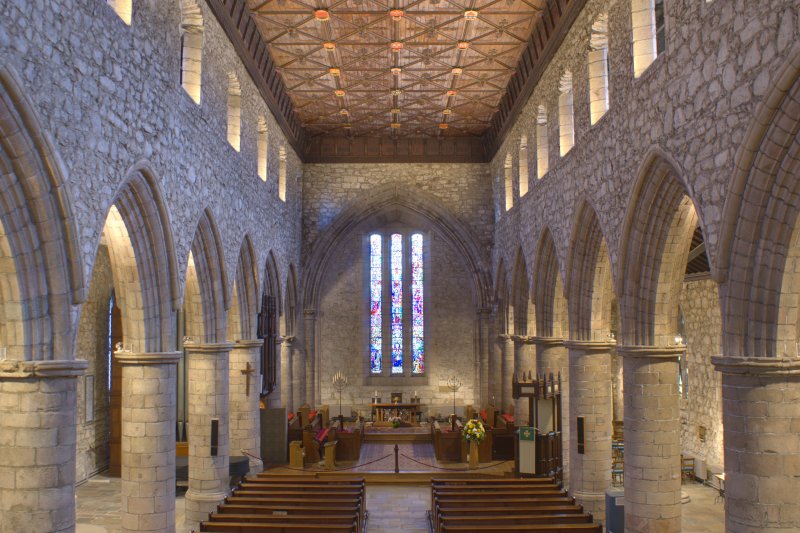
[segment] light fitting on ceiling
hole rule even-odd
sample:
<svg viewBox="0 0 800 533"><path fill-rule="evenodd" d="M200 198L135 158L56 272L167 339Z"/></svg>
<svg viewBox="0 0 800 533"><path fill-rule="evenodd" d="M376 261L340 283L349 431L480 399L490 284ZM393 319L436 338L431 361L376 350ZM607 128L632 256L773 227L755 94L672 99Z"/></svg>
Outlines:
<svg viewBox="0 0 800 533"><path fill-rule="evenodd" d="M457 48L461 50L465 50L469 48L470 44L468 41L459 41L457 45Z"/></svg>
<svg viewBox="0 0 800 533"><path fill-rule="evenodd" d="M342 115L348 115L349 113L350 112L346 109L342 109L338 112Z"/></svg>
<svg viewBox="0 0 800 533"><path fill-rule="evenodd" d="M340 76L340 69L338 68L331 68L330 67L329 72L332 76L336 77Z"/></svg>
<svg viewBox="0 0 800 533"><path fill-rule="evenodd" d="M389 11L389 15L394 21L398 22L403 18L404 14L403 10L399 9L394 9Z"/></svg>
<svg viewBox="0 0 800 533"><path fill-rule="evenodd" d="M395 114L399 114L401 110L399 109L401 108L393 108L392 110L391 108L391 113Z"/></svg>
<svg viewBox="0 0 800 533"><path fill-rule="evenodd" d="M391 94L394 96L398 96L402 94L402 90L398 89L395 89L391 91Z"/></svg>
<svg viewBox="0 0 800 533"><path fill-rule="evenodd" d="M346 92L344 90L338 89L334 91L334 93L337 97L341 97L345 96Z"/></svg>
<svg viewBox="0 0 800 533"><path fill-rule="evenodd" d="M403 70L399 67L394 67L390 69L392 74L395 75L399 75L402 71Z"/></svg>
<svg viewBox="0 0 800 533"><path fill-rule="evenodd" d="M395 122L391 123L391 128L396 129L400 128L400 126L401 126L399 122Z"/></svg>
<svg viewBox="0 0 800 533"><path fill-rule="evenodd" d="M315 18L320 21L327 21L330 19L330 15L328 11L324 9L319 9L314 12L314 14Z"/></svg>
<svg viewBox="0 0 800 533"><path fill-rule="evenodd" d="M395 41L390 44L391 49L396 52L400 51L403 47L403 42Z"/></svg>
<svg viewBox="0 0 800 533"><path fill-rule="evenodd" d="M448 90L446 93L447 96L452 97L457 95L457 91L455 90Z"/></svg>
<svg viewBox="0 0 800 533"><path fill-rule="evenodd" d="M459 67L453 67L451 71L453 75L461 75L463 71L463 69Z"/></svg>
<svg viewBox="0 0 800 533"><path fill-rule="evenodd" d="M331 51L335 50L336 46L335 43L331 42L325 42L324 41L323 46L326 50Z"/></svg>
<svg viewBox="0 0 800 533"><path fill-rule="evenodd" d="M478 11L474 10L466 10L464 13L464 18L467 20L476 20L478 17Z"/></svg>
<svg viewBox="0 0 800 533"><path fill-rule="evenodd" d="M444 109L443 112L444 115L450 115L452 114L452 110L448 108L446 109Z"/></svg>
<svg viewBox="0 0 800 533"><path fill-rule="evenodd" d="M443 130L448 128L448 124L446 123L440 123L439 126L439 128Z"/></svg>

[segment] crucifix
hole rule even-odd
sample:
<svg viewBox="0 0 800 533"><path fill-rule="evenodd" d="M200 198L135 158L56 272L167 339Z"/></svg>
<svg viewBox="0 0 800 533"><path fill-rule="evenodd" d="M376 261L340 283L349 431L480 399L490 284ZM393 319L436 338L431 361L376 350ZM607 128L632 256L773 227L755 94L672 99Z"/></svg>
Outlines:
<svg viewBox="0 0 800 533"><path fill-rule="evenodd" d="M249 396L250 394L250 377L254 374L255 370L248 361L247 361L246 370L239 371L246 376L246 395Z"/></svg>

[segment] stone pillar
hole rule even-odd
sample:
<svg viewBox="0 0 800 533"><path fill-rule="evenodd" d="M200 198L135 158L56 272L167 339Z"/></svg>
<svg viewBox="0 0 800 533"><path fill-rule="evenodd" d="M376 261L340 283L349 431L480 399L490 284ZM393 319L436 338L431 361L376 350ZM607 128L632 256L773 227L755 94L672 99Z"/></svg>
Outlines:
<svg viewBox="0 0 800 533"><path fill-rule="evenodd" d="M570 407L569 420L570 430L573 440L569 445L570 465L570 487L571 493L587 512L593 513L596 522L605 523L605 492L611 482L610 462L612 429L610 355L616 346L615 342L581 341L566 341L565 345L569 351L569 381ZM584 445L583 452L579 453L577 442L577 417L584 417Z"/></svg>
<svg viewBox="0 0 800 533"><path fill-rule="evenodd" d="M263 471L263 463L261 459L260 440L260 408L259 395L260 387L259 364L261 349L264 343L263 339L236 341L229 354L229 411L230 455L248 455L250 472L254 474Z"/></svg>
<svg viewBox="0 0 800 533"><path fill-rule="evenodd" d="M800 359L777 357L771 358L712 357L712 362L722 375L723 421L724 434L726 531L734 533L760 531L779 532L800 531L800 409Z"/></svg>
<svg viewBox="0 0 800 533"><path fill-rule="evenodd" d="M182 356L180 352L144 353L118 352L114 354L121 367L122 384L121 407L121 433L122 531L175 531L175 464L177 364Z"/></svg>
<svg viewBox="0 0 800 533"><path fill-rule="evenodd" d="M76 378L82 374L89 364L84 360L50 360L46 361L0 361L0 532L33 531L66 532L75 530L75 490L76 424Z"/></svg>
<svg viewBox="0 0 800 533"><path fill-rule="evenodd" d="M305 361L304 350L301 343L295 341L289 345L290 353L290 358L292 365L292 412L296 412L299 407L305 403Z"/></svg>
<svg viewBox="0 0 800 533"><path fill-rule="evenodd" d="M478 339L479 363L479 403L476 407L478 411L490 401L491 397L489 376L490 372L489 367L490 363L491 341L490 333L491 311L485 308L479 310L477 320L478 329L477 333Z"/></svg>
<svg viewBox="0 0 800 533"><path fill-rule="evenodd" d="M501 405L495 406L505 413L509 405L513 402L512 393L512 386L514 367L514 344L510 336L506 334L502 334L498 336L500 345L501 361L500 379L501 383Z"/></svg>
<svg viewBox="0 0 800 533"><path fill-rule="evenodd" d="M502 352L501 345L503 341L502 337L497 333L496 317L492 316L494 320L490 323L489 333L490 337L489 383L489 397L486 404L491 404L498 408L502 403Z"/></svg>
<svg viewBox="0 0 800 533"><path fill-rule="evenodd" d="M304 316L305 348L305 386L304 403L308 403L311 406L316 406L315 402L317 398L317 384L316 380L318 375L317 371L318 369L316 353L316 341L317 337L316 324L316 311L313 309L304 309Z"/></svg>
<svg viewBox="0 0 800 533"><path fill-rule="evenodd" d="M531 355L532 349L530 337L516 335L511 337L514 343L514 372L521 376L535 373L535 358ZM515 417L518 424L527 424L529 419L529 403L527 398L515 399Z"/></svg>
<svg viewBox="0 0 800 533"><path fill-rule="evenodd" d="M280 405L277 407L282 407L286 408L287 412L292 412L293 408L292 388L293 384L292 346L295 342L296 338L293 336L287 336L282 339L280 350Z"/></svg>
<svg viewBox="0 0 800 533"><path fill-rule="evenodd" d="M234 345L230 343L198 344L186 344L188 385L187 397L188 409L189 487L185 495L186 525L190 528L197 528L200 521L207 520L208 516L229 493L229 428L228 419L229 353ZM218 419L218 448L215 457L210 454L212 419Z"/></svg>
<svg viewBox="0 0 800 533"><path fill-rule="evenodd" d="M656 531L668 533L681 531L680 426L679 396L677 387L678 367L678 357L686 348L682 346L617 346L617 353L623 360L625 403L624 419L625 469L625 530L631 533Z"/></svg>
<svg viewBox="0 0 800 533"><path fill-rule="evenodd" d="M536 347L535 372L539 375L552 374L557 377L560 372L561 378L561 408L563 481L566 488L569 488L570 476L570 423L569 419L570 407L569 376L569 364L567 350L564 346L564 340L556 337L540 337L536 336L529 339Z"/></svg>

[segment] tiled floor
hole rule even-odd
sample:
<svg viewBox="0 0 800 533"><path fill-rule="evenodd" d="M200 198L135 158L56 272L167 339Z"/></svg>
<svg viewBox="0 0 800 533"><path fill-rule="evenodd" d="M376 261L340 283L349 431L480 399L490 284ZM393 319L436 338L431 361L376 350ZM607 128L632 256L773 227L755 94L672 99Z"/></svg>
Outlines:
<svg viewBox="0 0 800 533"><path fill-rule="evenodd" d="M379 485L370 484L367 488L367 508L369 512L368 533L426 533L428 529L426 513L430 506L430 490L427 486ZM77 488L77 533L111 533L120 531L120 482L118 478L110 478L100 475ZM724 533L724 503L715 500L717 491L699 484L686 484L681 488L691 497L691 502L683 505L683 531L694 533ZM187 533L187 528L183 527L184 513L184 499L180 494L176 501L177 533Z"/></svg>

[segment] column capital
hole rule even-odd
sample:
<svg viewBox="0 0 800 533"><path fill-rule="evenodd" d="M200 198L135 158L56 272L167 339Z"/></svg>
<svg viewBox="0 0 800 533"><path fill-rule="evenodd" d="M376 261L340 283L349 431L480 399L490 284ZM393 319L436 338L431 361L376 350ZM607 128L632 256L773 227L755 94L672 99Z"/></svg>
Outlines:
<svg viewBox="0 0 800 533"><path fill-rule="evenodd" d="M746 375L772 377L783 376L793 376L800 375L800 358L776 357L736 357L714 356L711 361L717 371L724 374L735 375Z"/></svg>
<svg viewBox="0 0 800 533"><path fill-rule="evenodd" d="M506 333L501 333L497 335L497 339L500 341L508 341L512 339L512 336Z"/></svg>
<svg viewBox="0 0 800 533"><path fill-rule="evenodd" d="M564 344L564 339L559 337L551 337L529 336L529 342L538 346L548 347L562 345Z"/></svg>
<svg viewBox="0 0 800 533"><path fill-rule="evenodd" d="M235 344L230 342L223 342L219 343L187 343L183 345L187 352L196 353L214 354L215 353L228 353L231 349L235 347Z"/></svg>
<svg viewBox="0 0 800 533"><path fill-rule="evenodd" d="M627 358L665 359L666 360L675 359L686 352L686 345L658 346L626 345L617 345L616 349L617 355Z"/></svg>
<svg viewBox="0 0 800 533"><path fill-rule="evenodd" d="M249 349L263 346L264 342L264 339L240 339L236 340L233 346L233 349Z"/></svg>
<svg viewBox="0 0 800 533"><path fill-rule="evenodd" d="M317 310L312 308L308 308L310 309L304 309L303 312L305 319L314 319L317 312Z"/></svg>
<svg viewBox="0 0 800 533"><path fill-rule="evenodd" d="M8 360L0 362L0 379L54 378L75 377L82 375L88 366L88 360L74 359L72 360L48 360L26 361Z"/></svg>
<svg viewBox="0 0 800 533"><path fill-rule="evenodd" d="M176 364L181 358L183 354L179 351L169 352L156 352L142 353L122 351L114 352L114 359L121 364L128 365L144 365L167 364Z"/></svg>
<svg viewBox="0 0 800 533"><path fill-rule="evenodd" d="M616 341L598 341L576 340L564 340L564 346L571 350L580 350L586 352L598 351L599 352L606 352L616 348L617 346Z"/></svg>

